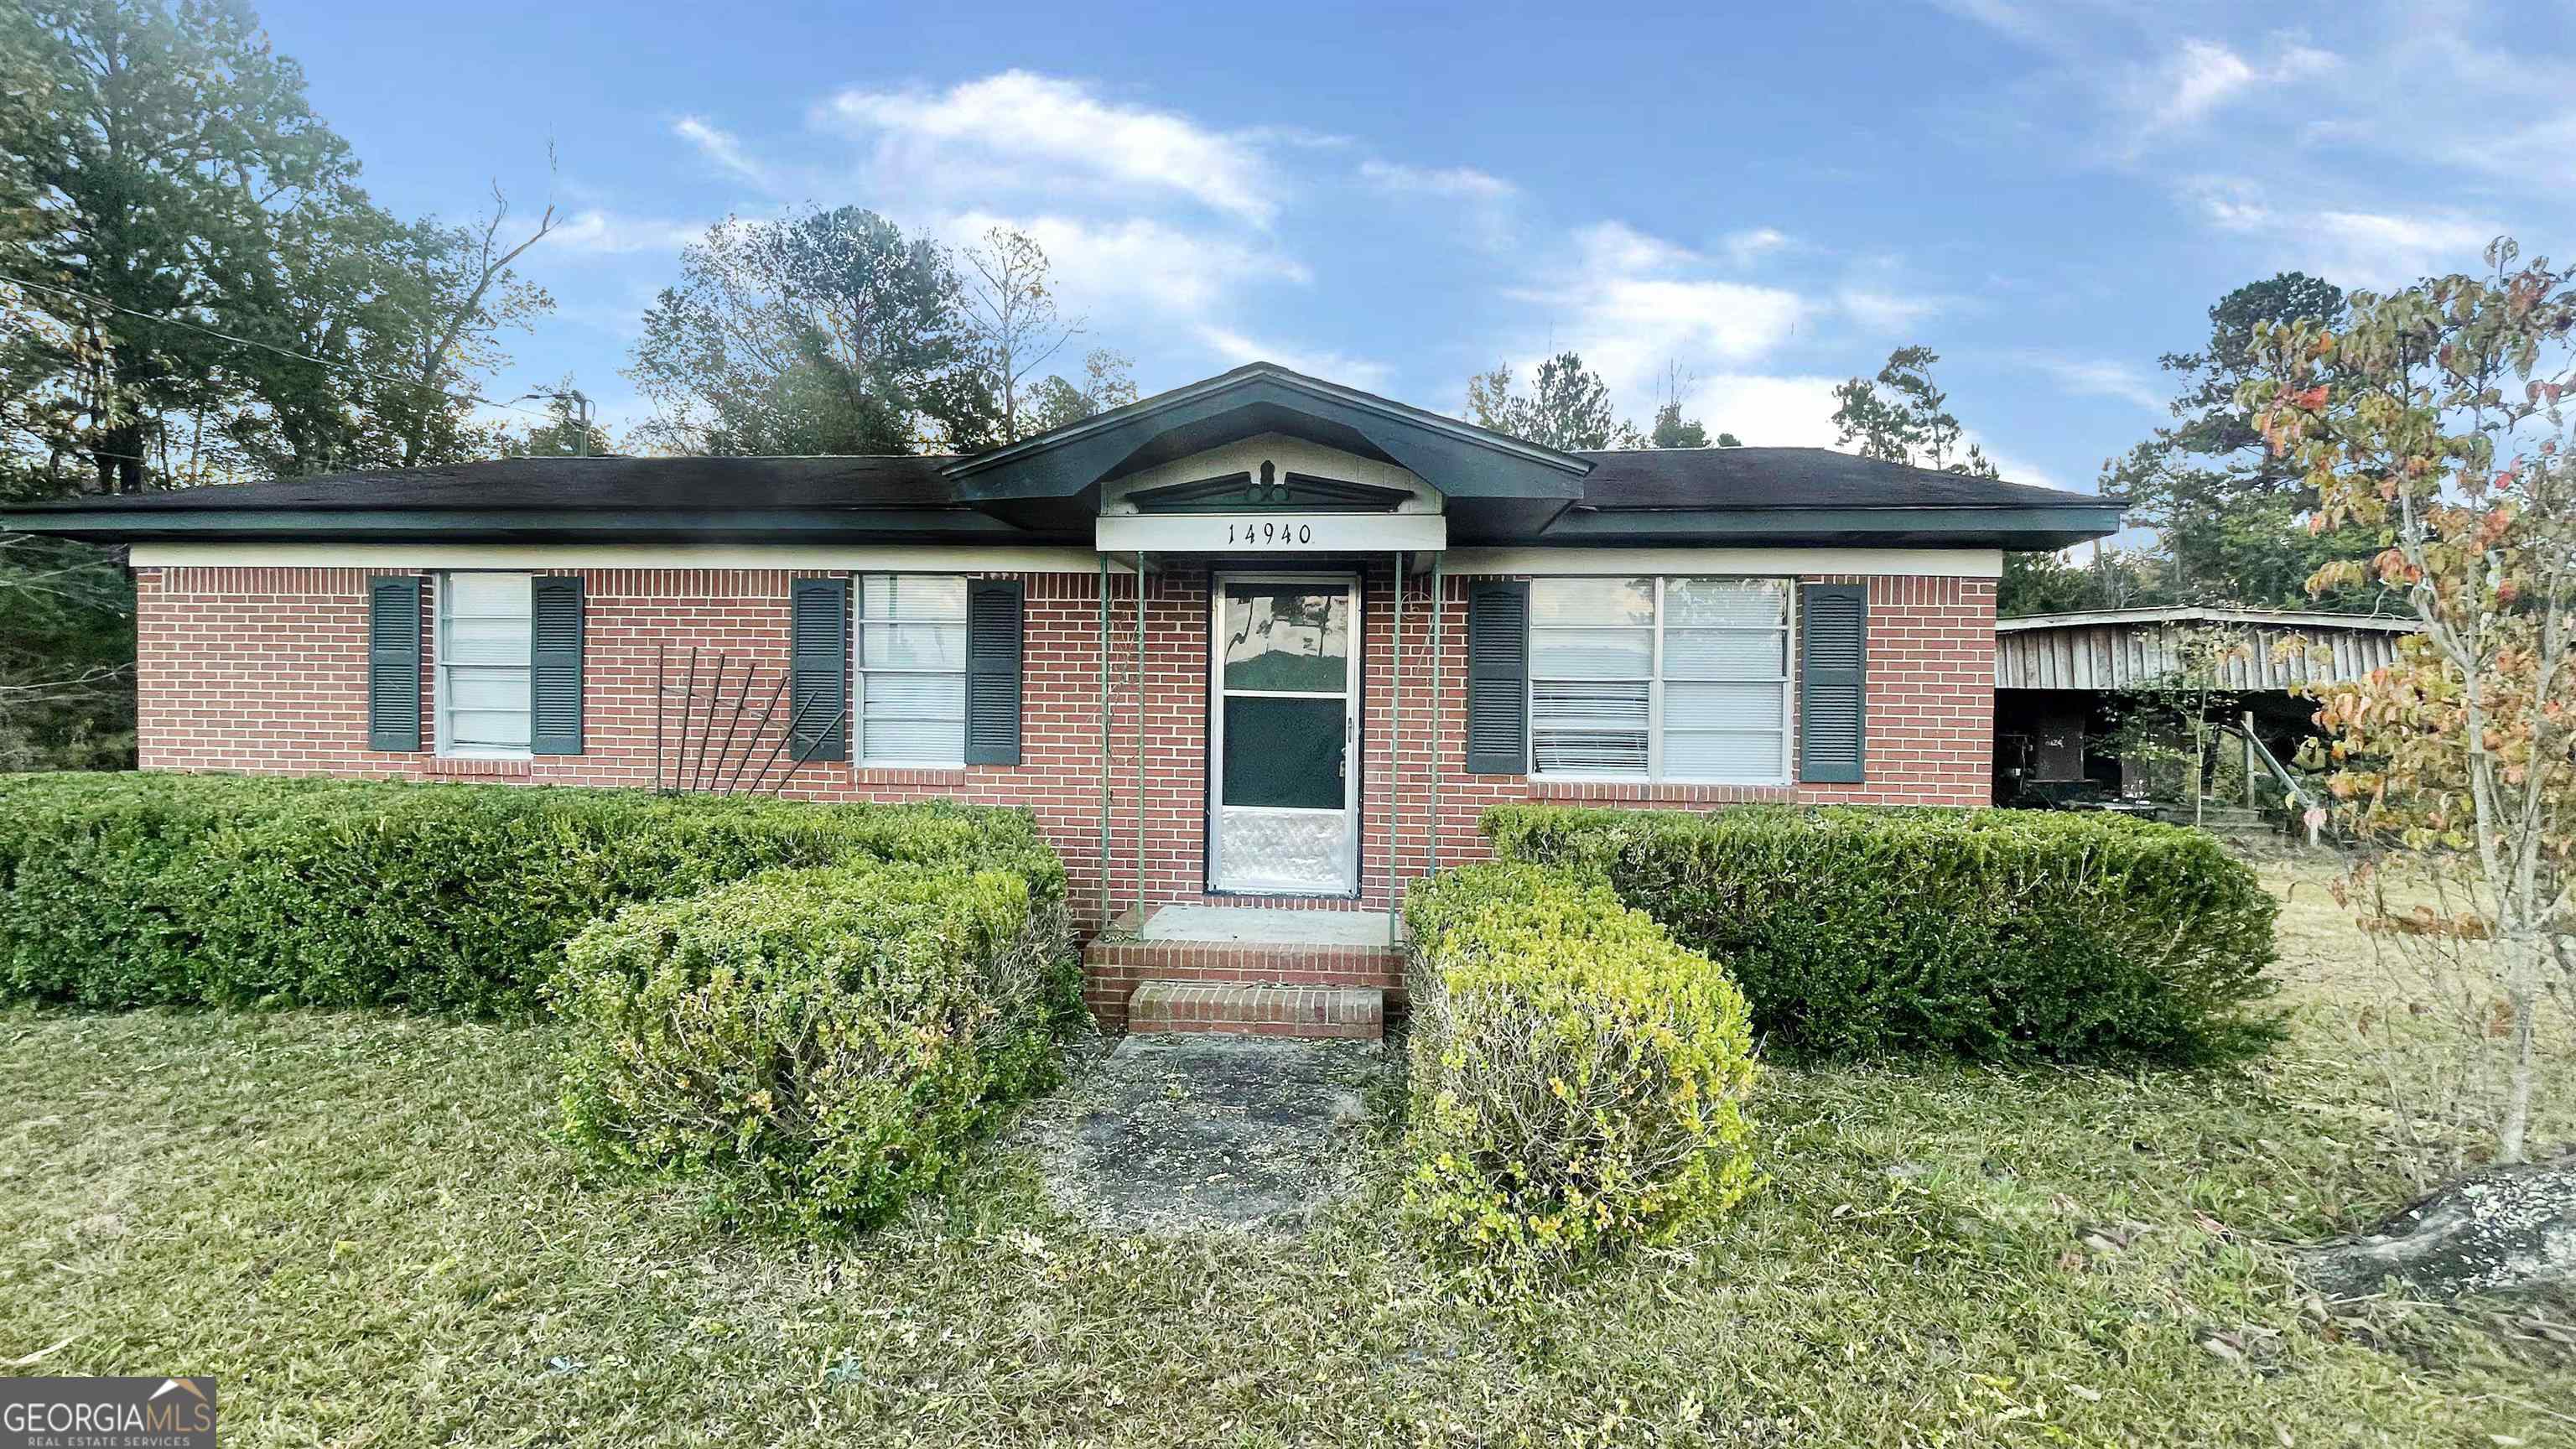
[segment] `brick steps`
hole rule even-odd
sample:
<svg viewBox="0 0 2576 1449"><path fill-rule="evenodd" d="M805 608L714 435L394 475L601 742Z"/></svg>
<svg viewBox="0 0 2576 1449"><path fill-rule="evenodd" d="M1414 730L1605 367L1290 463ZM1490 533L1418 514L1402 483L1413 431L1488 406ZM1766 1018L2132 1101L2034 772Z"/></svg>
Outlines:
<svg viewBox="0 0 2576 1449"><path fill-rule="evenodd" d="M1373 1022L1381 1020L1388 1004L1400 1009L1404 956L1391 946L1303 942L1160 940L1110 938L1091 941L1084 950L1085 1002L1106 1031L1130 1030L1130 1008L1148 986L1270 987L1350 990L1371 994L1379 1004ZM1374 1038L1380 1031L1373 1023L1364 1034Z"/></svg>
<svg viewBox="0 0 2576 1449"><path fill-rule="evenodd" d="M1130 1034L1193 1033L1315 1039L1378 1040L1383 1034L1385 992L1379 988L1264 983L1150 980L1138 986L1129 999L1125 1023Z"/></svg>

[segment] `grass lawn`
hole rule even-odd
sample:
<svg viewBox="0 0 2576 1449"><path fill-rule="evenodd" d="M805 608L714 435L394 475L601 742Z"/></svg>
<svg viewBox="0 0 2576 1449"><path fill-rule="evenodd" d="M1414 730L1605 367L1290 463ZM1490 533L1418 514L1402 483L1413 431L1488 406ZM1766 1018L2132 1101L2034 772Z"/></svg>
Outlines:
<svg viewBox="0 0 2576 1449"><path fill-rule="evenodd" d="M2152 1077L1958 1068L1773 1071L1757 1104L1768 1189L1710 1238L1606 1270L1508 1320L1451 1298L1388 1224L1388 1190L1343 1209L1301 1243L1105 1238L1053 1213L1026 1163L993 1151L953 1196L872 1237L820 1248L732 1236L708 1227L683 1192L580 1181L555 1145L547 1044L542 1031L357 1014L0 1013L0 1364L13 1373L215 1373L228 1444L756 1442L1505 1443L2466 1445L2576 1443L2576 1366L2531 1309L2461 1314L2393 1306L2332 1318L2290 1284L2275 1244L2364 1226L2408 1195L2381 1139L2368 1071L2334 1049L2331 1003L2372 990L2315 867L2266 869L2288 896L2283 977L2306 1020L2291 1046L2253 1072Z"/></svg>

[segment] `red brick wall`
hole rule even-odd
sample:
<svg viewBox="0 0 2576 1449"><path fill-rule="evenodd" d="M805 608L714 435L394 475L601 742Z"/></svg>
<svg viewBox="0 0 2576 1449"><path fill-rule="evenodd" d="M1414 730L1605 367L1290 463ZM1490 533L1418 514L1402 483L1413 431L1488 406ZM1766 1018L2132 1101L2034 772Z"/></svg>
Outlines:
<svg viewBox="0 0 2576 1449"><path fill-rule="evenodd" d="M391 570L188 566L138 569L140 759L145 768L415 778L487 777L553 783L649 786L654 777L656 646L676 687L695 645L704 687L722 651L731 682L756 665L761 699L787 660L788 570L586 569L585 754L492 764L366 749L366 578ZM1483 855L1474 822L1487 804L1531 798L1684 806L1755 798L1975 805L1988 797L1994 584L1984 579L1871 576L1868 782L1769 789L1555 784L1462 773L1466 580L1447 580L1441 623L1438 815L1429 810L1433 683L1428 578L1406 580L1401 700L1389 686L1393 568L1383 559L1358 565L1363 575L1363 894L1355 900L1262 903L1384 910L1389 899L1390 813L1397 876L1409 880L1436 859L1446 864ZM1110 872L1101 873L1102 773L1098 585L1093 573L1028 574L1023 765L887 771L825 761L806 765L787 793L811 798L899 800L937 796L1031 808L1068 862L1081 915L1093 924L1134 902L1139 885L1134 580L1111 578ZM1148 579L1143 892L1149 903L1204 900L1208 566L1177 560ZM424 591L424 644L434 645L434 579ZM432 687L424 678L424 740L433 737ZM680 733L675 705L665 734Z"/></svg>
<svg viewBox="0 0 2576 1449"><path fill-rule="evenodd" d="M1865 782L1771 787L1535 781L1515 776L1463 775L1465 701L1456 684L1463 673L1467 580L1446 580L1442 625L1446 656L1439 740L1444 775L1439 787L1437 864L1490 857L1475 823L1490 805L1535 799L1587 805L1688 808L1757 801L1977 806L1990 803L1995 582L1979 578L1817 574L1801 582L1858 582L1869 588ZM1421 802L1429 786L1427 735L1418 747L1409 735L1399 787L1408 802ZM1406 814L1403 868L1408 879L1433 863L1418 804ZM1406 648L1428 650L1427 612L1417 638L1409 599ZM1419 705L1408 674L1406 709L1417 720L1430 701L1426 679ZM1414 598L1427 599L1427 581L1416 579Z"/></svg>

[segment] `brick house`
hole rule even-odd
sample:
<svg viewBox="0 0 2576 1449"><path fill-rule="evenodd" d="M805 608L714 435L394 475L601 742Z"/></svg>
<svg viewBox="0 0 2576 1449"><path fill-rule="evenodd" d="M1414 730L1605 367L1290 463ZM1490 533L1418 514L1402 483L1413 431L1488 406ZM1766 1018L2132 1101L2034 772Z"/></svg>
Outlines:
<svg viewBox="0 0 2576 1449"><path fill-rule="evenodd" d="M139 598L139 749L144 768L781 792L816 799L952 798L1031 809L1069 866L1093 1005L1105 1024L1174 1027L1375 1034L1381 991L1400 988L1390 911L1410 878L1481 855L1479 811L1521 799L1709 807L1742 800L1980 805L1990 792L1995 590L2005 549L2057 548L2119 527L2115 501L1788 447L1565 453L1258 363L1010 446L963 457L521 459L17 507L0 527L130 545Z"/></svg>

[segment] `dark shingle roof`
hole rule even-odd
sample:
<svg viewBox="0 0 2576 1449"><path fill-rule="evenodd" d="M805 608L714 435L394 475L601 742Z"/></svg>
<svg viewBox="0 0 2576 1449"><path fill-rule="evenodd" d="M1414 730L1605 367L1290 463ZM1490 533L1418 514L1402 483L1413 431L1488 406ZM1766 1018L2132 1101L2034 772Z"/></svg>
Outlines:
<svg viewBox="0 0 2576 1449"><path fill-rule="evenodd" d="M12 506L10 512L309 509L724 508L946 508L958 506L956 485L942 472L953 456L526 458L339 474L107 498L86 497ZM1600 510L1962 507L1993 508L2099 506L2114 499L1868 460L1822 448L1745 447L1587 452L1576 455L1596 465L1584 478L1581 507Z"/></svg>
<svg viewBox="0 0 2576 1449"><path fill-rule="evenodd" d="M1731 509L1920 507L2053 508L2104 504L2101 497L1878 461L1814 446L1587 451L1577 455L1597 465L1585 478L1583 506L1600 509Z"/></svg>
<svg viewBox="0 0 2576 1449"><path fill-rule="evenodd" d="M106 498L88 497L12 506L10 511L311 509L724 508L935 508L955 506L955 488L939 471L951 457L897 455L840 457L646 457L524 458L356 472Z"/></svg>

